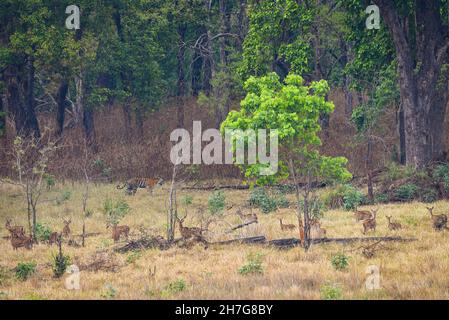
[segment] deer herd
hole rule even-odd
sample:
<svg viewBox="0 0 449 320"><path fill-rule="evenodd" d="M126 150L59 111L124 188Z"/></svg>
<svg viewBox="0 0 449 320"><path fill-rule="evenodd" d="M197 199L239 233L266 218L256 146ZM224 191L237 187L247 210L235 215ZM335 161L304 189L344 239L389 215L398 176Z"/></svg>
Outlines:
<svg viewBox="0 0 449 320"><path fill-rule="evenodd" d="M23 247L30 250L35 242L31 235L26 235L24 226L12 226L12 220L8 218L5 224L5 228L10 234L10 239L11 245L14 250ZM179 231L183 240L203 243L207 249L207 242L203 233L208 229L201 227L188 227L184 224L187 214L183 217L176 217ZM362 223L363 230L362 233L365 234L370 231L376 231L377 221L376 222L378 209L373 209L369 211L359 210L355 209L354 214L355 220ZM71 236L71 231L70 227L71 221L63 219L63 227L61 232L51 232L47 243L51 245ZM431 217L433 228L438 231L445 230L449 230L447 226L447 215L443 214L437 215L433 213L434 207L426 207ZM326 237L326 229L322 228L318 219L311 219L309 224L311 238L322 238ZM120 226L116 225L111 225L113 242L118 242L123 235L127 240L130 232L130 227L125 225ZM252 212L244 214L240 207L235 213L245 224L258 223L258 218L257 214ZM297 226L293 224L285 224L282 218L278 218L280 226L281 232L290 232L296 230ZM393 220L391 216L386 215L389 230L394 231L402 229L402 225L398 222ZM106 227L110 227L109 223Z"/></svg>

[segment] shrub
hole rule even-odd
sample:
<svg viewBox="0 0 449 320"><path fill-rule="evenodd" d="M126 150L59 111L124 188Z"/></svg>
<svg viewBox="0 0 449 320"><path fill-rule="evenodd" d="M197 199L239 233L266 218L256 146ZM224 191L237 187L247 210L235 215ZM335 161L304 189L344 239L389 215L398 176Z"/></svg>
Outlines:
<svg viewBox="0 0 449 320"><path fill-rule="evenodd" d="M387 194L383 193L379 194L376 194L374 198L375 203L387 203L389 200L389 198Z"/></svg>
<svg viewBox="0 0 449 320"><path fill-rule="evenodd" d="M400 201L410 201L414 199L416 194L417 194L418 188L415 184L408 183L410 184L405 184L398 187L394 192L396 198Z"/></svg>
<svg viewBox="0 0 449 320"><path fill-rule="evenodd" d="M190 195L185 195L182 199L181 201L183 205L187 206L192 204L193 200L193 197Z"/></svg>
<svg viewBox="0 0 449 320"><path fill-rule="evenodd" d="M105 299L113 299L117 296L118 292L119 291L110 284L107 284L106 287L106 291L101 294L101 298L102 297Z"/></svg>
<svg viewBox="0 0 449 320"><path fill-rule="evenodd" d="M67 190L62 192L61 192L56 199L56 203L57 205L61 205L63 203L67 201L71 198L71 192Z"/></svg>
<svg viewBox="0 0 449 320"><path fill-rule="evenodd" d="M418 221L417 218L408 216L408 217L405 218L405 222L409 225L415 227L419 226L418 225Z"/></svg>
<svg viewBox="0 0 449 320"><path fill-rule="evenodd" d="M19 263L18 263L15 269L15 274L16 278L22 281L26 281L30 276L36 272L36 266L37 266L35 262L31 262L23 263L25 262L21 262Z"/></svg>
<svg viewBox="0 0 449 320"><path fill-rule="evenodd" d="M432 203L438 200L438 194L435 190L431 189L426 189L421 192L421 201L425 203Z"/></svg>
<svg viewBox="0 0 449 320"><path fill-rule="evenodd" d="M53 255L53 264L52 262L53 268L52 266L54 277L56 278L60 278L65 272L67 268L71 263L71 260L69 256L65 255L64 255L62 251L57 254Z"/></svg>
<svg viewBox="0 0 449 320"><path fill-rule="evenodd" d="M317 198L311 198L309 201L309 216L311 219L315 219L319 220L322 218L325 207L324 202ZM300 199L299 205L302 212L304 211L304 201Z"/></svg>
<svg viewBox="0 0 449 320"><path fill-rule="evenodd" d="M52 231L47 225L39 223L37 223L36 226L36 236L37 240L41 242L45 242L49 241Z"/></svg>
<svg viewBox="0 0 449 320"><path fill-rule="evenodd" d="M128 264L132 264L134 263L142 256L140 252L138 251L134 251L130 253L127 257L126 261Z"/></svg>
<svg viewBox="0 0 449 320"><path fill-rule="evenodd" d="M47 189L50 189L55 186L56 182L55 178L54 176L49 174L45 174L44 177L44 178L46 185Z"/></svg>
<svg viewBox="0 0 449 320"><path fill-rule="evenodd" d="M387 166L387 170L383 172L381 176L381 180L385 183L390 183L394 181L415 176L416 172L416 169L410 166L403 166L393 162Z"/></svg>
<svg viewBox="0 0 449 320"><path fill-rule="evenodd" d="M343 206L346 211L354 210L359 206L366 202L366 198L364 194L351 185L347 185L344 192L343 199Z"/></svg>
<svg viewBox="0 0 449 320"><path fill-rule="evenodd" d="M247 259L247 263L238 269L239 274L243 275L256 274L263 274L263 269L262 265L263 255L259 253L255 253L257 254L252 254L248 255Z"/></svg>
<svg viewBox="0 0 449 320"><path fill-rule="evenodd" d="M274 211L280 208L284 208L289 206L289 202L281 192L278 192L275 196L270 196L267 192L265 188L258 187L253 189L250 195L249 201L249 205L260 208L262 212L266 214Z"/></svg>
<svg viewBox="0 0 449 320"><path fill-rule="evenodd" d="M320 290L322 300L338 300L342 298L342 289L336 284L327 284L323 286L322 286Z"/></svg>
<svg viewBox="0 0 449 320"><path fill-rule="evenodd" d="M220 191L214 191L210 196L208 200L208 208L210 213L213 214L218 214L223 212L225 205L225 196L224 192Z"/></svg>
<svg viewBox="0 0 449 320"><path fill-rule="evenodd" d="M110 225L117 225L122 218L130 211L130 208L128 204L123 200L118 200L115 204L112 200L108 199L104 202L103 211L106 216L107 223Z"/></svg>
<svg viewBox="0 0 449 320"><path fill-rule="evenodd" d="M346 269L349 263L348 260L350 259L343 253L338 253L334 255L333 255L331 259L331 263L334 268L335 269L340 271Z"/></svg>
<svg viewBox="0 0 449 320"><path fill-rule="evenodd" d="M178 279L168 284L167 289L169 291L172 293L177 293L182 291L186 289L187 286L185 280L181 279Z"/></svg>
<svg viewBox="0 0 449 320"><path fill-rule="evenodd" d="M449 191L449 164L445 164L441 165L438 165L434 170L432 175L435 183L440 183L443 185L446 192Z"/></svg>
<svg viewBox="0 0 449 320"><path fill-rule="evenodd" d="M281 184L277 186L276 185L276 189L282 194L290 194L295 192L295 186L293 185L287 185Z"/></svg>

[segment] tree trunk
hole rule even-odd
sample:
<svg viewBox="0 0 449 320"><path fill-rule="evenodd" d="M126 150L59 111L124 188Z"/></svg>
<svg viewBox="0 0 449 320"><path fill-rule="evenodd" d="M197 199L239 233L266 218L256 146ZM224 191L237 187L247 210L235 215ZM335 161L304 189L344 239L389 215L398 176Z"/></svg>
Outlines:
<svg viewBox="0 0 449 320"><path fill-rule="evenodd" d="M193 57L192 66L191 70L192 76L191 81L192 95L196 97L199 94L202 89L202 85L201 81L202 77L201 74L202 72L203 60L202 56L196 51L195 50Z"/></svg>
<svg viewBox="0 0 449 320"><path fill-rule="evenodd" d="M405 121L405 137L406 163L417 168L423 168L434 158L442 154L442 140L444 117L448 100L447 89L447 75L441 74L442 65L449 61L449 40L446 36L448 30L442 23L440 12L440 5L438 1L415 0L416 23L417 27L415 40L407 36L407 30L404 29L405 21L404 17L400 16L393 2L389 0L375 0L390 31L395 46L398 65L400 91ZM444 84L440 85L441 78ZM416 46L412 42L416 40Z"/></svg>
<svg viewBox="0 0 449 320"><path fill-rule="evenodd" d="M32 57L27 56L24 62L9 66L5 70L5 79L7 90L6 100L8 109L14 119L15 127L17 134L25 137L29 136L40 137L40 131L35 112L34 85L34 63Z"/></svg>
<svg viewBox="0 0 449 320"><path fill-rule="evenodd" d="M398 115L398 123L399 143L399 163L403 165L406 165L406 145L405 140L406 142L405 133L405 119L403 107L401 102L401 105L399 106Z"/></svg>
<svg viewBox="0 0 449 320"><path fill-rule="evenodd" d="M185 40L187 28L185 24L182 23L178 25L178 31L177 29L179 40L178 44L177 65L178 74L177 85L177 95L178 99L177 114L177 124L179 128L184 128L184 108L185 86L185 73L184 69L185 49Z"/></svg>
<svg viewBox="0 0 449 320"><path fill-rule="evenodd" d="M372 138L368 135L367 142L367 147L366 162L366 166L368 181L368 198L370 204L374 203L374 192L372 176L372 172L373 154L373 143Z"/></svg>
<svg viewBox="0 0 449 320"><path fill-rule="evenodd" d="M132 121L131 111L130 100L128 99L127 98L123 105L124 126L125 134L124 134L126 142L127 141L128 143L130 140L132 128L131 127L131 119Z"/></svg>
<svg viewBox="0 0 449 320"><path fill-rule="evenodd" d="M3 96L4 95L0 94L0 137L2 137L5 135L6 127L6 113L4 107L3 100Z"/></svg>
<svg viewBox="0 0 449 320"><path fill-rule="evenodd" d="M67 79L63 79L59 87L56 100L57 100L57 112L56 116L57 128L56 134L60 137L63 133L64 128L65 112L67 101L68 86L69 86Z"/></svg>
<svg viewBox="0 0 449 320"><path fill-rule="evenodd" d="M95 153L97 150L96 139L94 121L94 116L92 108L87 107L84 107L83 114L83 125L86 139L88 146L92 148Z"/></svg>

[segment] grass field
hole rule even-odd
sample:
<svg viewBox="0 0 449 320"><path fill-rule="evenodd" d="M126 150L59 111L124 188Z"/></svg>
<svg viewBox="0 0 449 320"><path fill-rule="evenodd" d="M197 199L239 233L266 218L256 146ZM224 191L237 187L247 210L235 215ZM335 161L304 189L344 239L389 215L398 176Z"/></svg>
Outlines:
<svg viewBox="0 0 449 320"><path fill-rule="evenodd" d="M360 244L345 245L335 244L315 245L306 253L300 248L284 250L258 245L212 245L206 251L201 244L190 249L174 248L164 251L153 249L124 254L113 253L114 244L109 230L105 229L105 219L101 209L106 198L126 199L132 210L120 223L130 226L132 235L136 233L140 225L165 237L167 186L155 190L151 198L145 190L139 190L135 197L127 197L112 185L92 186L88 206L94 215L86 220L86 232L97 232L101 235L87 238L85 248L75 248L64 245L64 250L75 264L85 264L96 251L105 251L112 257L118 266L116 271L80 271L80 290L66 290L64 283L65 276L59 279L54 278L51 263L57 248L42 244L36 246L30 251L23 249L14 252L8 240L0 238L0 298L5 299L332 299L449 299L449 232L437 232L432 229L430 217L423 203L391 204L379 206L377 232L369 232L370 236L398 235L404 237L416 237L418 241L403 243L386 243L373 259L367 259L361 253ZM39 205L39 221L46 224L56 231L61 231L63 224L62 218L72 217L71 229L74 234L80 234L82 226L81 200L83 187L76 183L57 186L43 196L48 199L53 199L66 190L71 192L70 200L58 204L54 201L47 201ZM259 223L237 231L228 237L264 235L269 239L296 237L296 232L281 232L278 219L283 217L284 223L292 223L296 221L293 209L282 209L266 215L258 212ZM7 217L12 217L16 225L26 225L26 205L20 190L8 185L0 185L0 236L9 235L3 224ZM322 225L327 231L327 237L362 237L361 222L356 222L352 214L344 211L327 211L322 220ZM180 200L186 193L194 197L185 224L191 226L198 224L194 214L198 207L207 208L207 202L210 192L200 191L190 191L177 194ZM37 265L36 272L26 281L17 280L12 270L20 262L34 261ZM239 218L234 215L235 207L224 214L226 223L211 225L211 237L215 240L222 239L219 232L228 225L239 223ZM366 290L367 268L370 264L380 268L380 290ZM227 204L243 205L249 197L249 191L225 191ZM340 252L348 257L348 266L342 270L336 270L331 263L332 257ZM248 256L258 256L260 260L249 266L258 272L242 275L238 269L248 264ZM385 215L390 215L402 224L403 230L389 232ZM449 203L441 201L434 204L436 213L448 213ZM157 266L154 278L149 276L148 269Z"/></svg>

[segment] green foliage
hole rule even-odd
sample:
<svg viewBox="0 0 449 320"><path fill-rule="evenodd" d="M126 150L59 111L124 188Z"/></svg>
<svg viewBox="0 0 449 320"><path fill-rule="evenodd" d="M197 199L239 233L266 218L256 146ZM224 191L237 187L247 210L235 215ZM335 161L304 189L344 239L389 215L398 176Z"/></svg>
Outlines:
<svg viewBox="0 0 449 320"><path fill-rule="evenodd" d="M438 192L432 189L425 189L420 192L420 198L422 202L427 203L432 203L438 200Z"/></svg>
<svg viewBox="0 0 449 320"><path fill-rule="evenodd" d="M55 278L60 278L65 272L68 266L70 266L71 262L71 258L67 255L65 255L61 252L53 255L52 260L52 266L53 274Z"/></svg>
<svg viewBox="0 0 449 320"><path fill-rule="evenodd" d="M274 195L270 195L265 188L261 187L256 187L251 191L250 196L248 201L251 206L260 208L262 212L266 214L275 211L279 208L284 208L289 206L289 202L282 193L275 193Z"/></svg>
<svg viewBox="0 0 449 320"><path fill-rule="evenodd" d="M118 224L123 217L124 217L129 213L130 209L129 205L123 200L112 201L111 199L107 199L104 203L103 208L103 213L104 213L106 217L106 221L108 225L118 225Z"/></svg>
<svg viewBox="0 0 449 320"><path fill-rule="evenodd" d="M408 216L406 217L405 218L405 223L406 223L411 226L416 227L418 226L419 222L415 217Z"/></svg>
<svg viewBox="0 0 449 320"><path fill-rule="evenodd" d="M345 270L348 267L349 263L349 258L343 253L337 253L331 257L331 263L334 268L335 269L339 271Z"/></svg>
<svg viewBox="0 0 449 320"><path fill-rule="evenodd" d="M449 191L449 164L441 164L443 165L438 165L434 170L432 175L435 183L441 183L444 187L445 191Z"/></svg>
<svg viewBox="0 0 449 320"><path fill-rule="evenodd" d="M134 264L137 260L141 258L142 255L140 251L132 251L127 257L126 262L129 264Z"/></svg>
<svg viewBox="0 0 449 320"><path fill-rule="evenodd" d="M389 200L389 196L387 194L383 193L378 193L380 194L376 194L374 198L374 202L377 203L387 203Z"/></svg>
<svg viewBox="0 0 449 320"><path fill-rule="evenodd" d="M238 273L242 275L259 274L263 274L263 265L262 267L263 259L263 255L260 253L252 253L248 255L247 259L247 263L238 269Z"/></svg>
<svg viewBox="0 0 449 320"><path fill-rule="evenodd" d="M401 179L409 178L416 175L416 171L413 167L409 166L403 166L396 163L390 163L387 167L386 171L382 173L381 178L382 182L388 184Z"/></svg>
<svg viewBox="0 0 449 320"><path fill-rule="evenodd" d="M36 268L37 264L34 262L22 262L18 263L15 269L15 274L16 278L22 281L26 281L30 276L36 272Z"/></svg>
<svg viewBox="0 0 449 320"><path fill-rule="evenodd" d="M187 286L185 280L183 279L178 279L168 284L166 289L170 292L173 293L177 293L185 290Z"/></svg>
<svg viewBox="0 0 449 320"><path fill-rule="evenodd" d="M355 209L360 205L366 202L366 198L364 194L351 185L347 185L343 197L343 205L344 209L349 211Z"/></svg>
<svg viewBox="0 0 449 320"><path fill-rule="evenodd" d="M291 151L295 154L295 166L299 175L309 174L317 179L334 180L347 180L352 176L345 168L347 160L341 157L329 157L321 156L315 148L322 144L318 134L320 130L319 115L332 113L334 105L326 100L326 95L329 91L329 87L326 81L313 82L308 86L304 85L303 77L293 74L289 74L282 83L274 72L260 78L250 77L245 83L244 87L247 92L245 99L241 103L241 109L237 111L231 111L221 126L222 135L227 128L235 131L231 134L232 140L240 136L238 130L259 129L277 130L280 146ZM288 176L289 170L285 164L291 160L288 154L280 153L279 167L276 175L267 176L260 174L262 170L269 169L269 164L255 163L257 164L239 165L247 178L256 178L257 184L263 185ZM244 136L245 143L248 143L248 136Z"/></svg>
<svg viewBox="0 0 449 320"><path fill-rule="evenodd" d="M208 203L208 208L210 213L214 215L216 214L220 214L223 212L225 205L225 200L226 200L224 192L220 190L216 191L215 191L209 196Z"/></svg>
<svg viewBox="0 0 449 320"><path fill-rule="evenodd" d="M70 199L72 194L71 191L65 190L58 195L56 199L56 203L57 205L61 205L62 204Z"/></svg>
<svg viewBox="0 0 449 320"><path fill-rule="evenodd" d="M47 188L48 189L50 189L55 186L56 182L55 177L53 175L49 174L45 174L44 177Z"/></svg>
<svg viewBox="0 0 449 320"><path fill-rule="evenodd" d="M45 224L41 223L38 222L36 225L36 230L35 235L37 240L41 242L46 242L49 240L52 233L52 229Z"/></svg>
<svg viewBox="0 0 449 320"><path fill-rule="evenodd" d="M181 199L181 203L185 206L191 205L193 201L193 197L190 195L186 195Z"/></svg>
<svg viewBox="0 0 449 320"><path fill-rule="evenodd" d="M118 294L118 290L110 284L108 284L106 285L106 289L101 295L101 297L105 299L114 299L116 298Z"/></svg>
<svg viewBox="0 0 449 320"><path fill-rule="evenodd" d="M410 201L414 199L419 189L415 184L410 183L399 186L394 192L396 200L403 201Z"/></svg>
<svg viewBox="0 0 449 320"><path fill-rule="evenodd" d="M340 286L336 284L326 284L321 287L320 291L322 300L340 300L342 297L342 290Z"/></svg>

